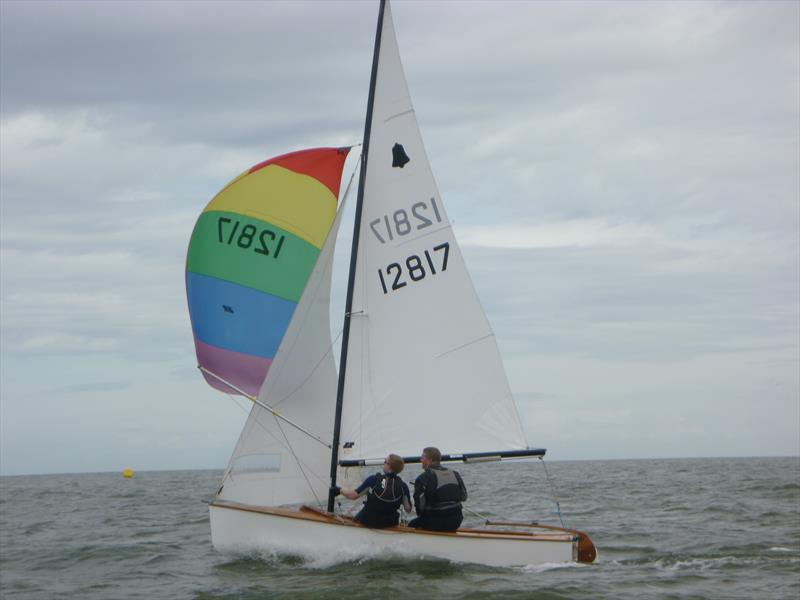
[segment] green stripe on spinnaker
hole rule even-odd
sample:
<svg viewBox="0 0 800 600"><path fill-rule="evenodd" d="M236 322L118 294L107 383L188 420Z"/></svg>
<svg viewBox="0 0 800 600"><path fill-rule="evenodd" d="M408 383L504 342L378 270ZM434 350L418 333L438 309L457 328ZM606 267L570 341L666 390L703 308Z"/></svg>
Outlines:
<svg viewBox="0 0 800 600"><path fill-rule="evenodd" d="M320 252L318 248L289 232L264 221L232 212L211 211L202 214L197 223L191 238L187 261L187 270L253 288L287 300L298 302Z"/></svg>

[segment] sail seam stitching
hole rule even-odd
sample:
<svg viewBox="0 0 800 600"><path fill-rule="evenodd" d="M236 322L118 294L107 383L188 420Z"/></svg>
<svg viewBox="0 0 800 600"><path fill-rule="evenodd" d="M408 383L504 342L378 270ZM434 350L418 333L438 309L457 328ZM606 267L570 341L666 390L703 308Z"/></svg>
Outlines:
<svg viewBox="0 0 800 600"><path fill-rule="evenodd" d="M388 117L382 121L385 123L391 120L407 114L415 112L413 108L407 110Z"/></svg>
<svg viewBox="0 0 800 600"><path fill-rule="evenodd" d="M494 337L494 333L489 333L489 334L465 343L459 346L446 351L435 356L437 359L442 357L453 352L455 352L473 344L477 343L483 340Z"/></svg>
<svg viewBox="0 0 800 600"><path fill-rule="evenodd" d="M404 240L394 245L395 248L414 242L423 238L452 228L451 224L447 224L437 229L434 229L421 234L411 239Z"/></svg>

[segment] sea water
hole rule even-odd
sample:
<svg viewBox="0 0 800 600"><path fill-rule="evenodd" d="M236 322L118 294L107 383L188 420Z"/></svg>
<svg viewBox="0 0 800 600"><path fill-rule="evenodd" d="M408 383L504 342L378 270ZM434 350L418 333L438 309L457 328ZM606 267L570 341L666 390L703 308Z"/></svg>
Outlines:
<svg viewBox="0 0 800 600"><path fill-rule="evenodd" d="M512 568L498 568L411 557L358 555L343 549L306 556L272 553L235 557L218 554L211 546L207 504L219 482L220 471L139 472L130 480L117 473L0 477L0 597L4 599L74 598L89 599L166 598L220 599L225 598L442 598L682 598L800 599L800 457L547 462L548 478L540 462L458 465L470 491L466 524L479 525L482 517L538 520L588 531L600 553L594 565L552 564ZM420 471L410 467L404 475L410 480ZM358 505L345 500L341 505L346 511Z"/></svg>

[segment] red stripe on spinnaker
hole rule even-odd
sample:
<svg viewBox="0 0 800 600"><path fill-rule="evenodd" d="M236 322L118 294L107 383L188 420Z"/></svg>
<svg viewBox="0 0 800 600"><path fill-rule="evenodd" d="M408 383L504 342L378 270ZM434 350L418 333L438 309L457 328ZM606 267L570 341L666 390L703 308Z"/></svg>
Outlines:
<svg viewBox="0 0 800 600"><path fill-rule="evenodd" d="M348 146L343 148L317 148L293 152L269 159L252 167L248 173L252 173L272 164L278 165L294 172L311 176L327 186L338 200L342 172L344 164L350 149Z"/></svg>
<svg viewBox="0 0 800 600"><path fill-rule="evenodd" d="M204 343L195 336L194 339L198 364L207 369L219 377L233 384L251 396L257 396L271 364L271 359L241 353L224 349ZM206 381L213 387L221 391L232 394L239 393L223 383L218 379L203 372Z"/></svg>

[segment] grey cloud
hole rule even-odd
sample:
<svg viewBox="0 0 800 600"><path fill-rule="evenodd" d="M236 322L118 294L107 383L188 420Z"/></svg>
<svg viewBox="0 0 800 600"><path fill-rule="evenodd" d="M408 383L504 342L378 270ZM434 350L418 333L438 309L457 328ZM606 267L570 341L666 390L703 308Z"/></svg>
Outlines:
<svg viewBox="0 0 800 600"><path fill-rule="evenodd" d="M233 2L221 3L156 2L89 2L6 2L3 6L3 46L6 110L107 104L161 106L164 100L181 103L184 108L225 103L240 105L269 97L270 91L284 87L288 77L295 76L298 61L310 80L330 72L336 58L324 48L352 48L354 41L341 35L342 27L357 28L370 18L363 10L355 11L346 3ZM285 23L301 21L308 25L303 35ZM214 73L214 80L206 78L206 73Z"/></svg>
<svg viewBox="0 0 800 600"><path fill-rule="evenodd" d="M73 384L50 389L48 393L57 394L77 394L83 392L92 392L117 391L126 389L131 386L130 382L116 381L102 382L93 383Z"/></svg>
<svg viewBox="0 0 800 600"><path fill-rule="evenodd" d="M512 354L572 355L614 361L685 360L694 356L771 348L795 354L800 320L793 260L772 261L767 258L755 265L712 263L698 270L669 270L669 265L686 259L691 250L640 247L622 248L587 247L526 250L465 249L465 258L473 268L473 276L502 347Z"/></svg>
<svg viewBox="0 0 800 600"><path fill-rule="evenodd" d="M56 2L4 3L2 42L2 101L6 119L28 111L52 112L91 110L94 118L102 117L101 131L110 133L120 142L145 138L160 144L198 144L219 147L263 146L266 141L283 142L301 132L358 131L364 102L359 92L354 106L352 90L365 88L370 55L359 50L366 38L343 34L373 17L349 4L258 2L224 3ZM300 19L309 26L305 36L286 26L287 19Z"/></svg>

